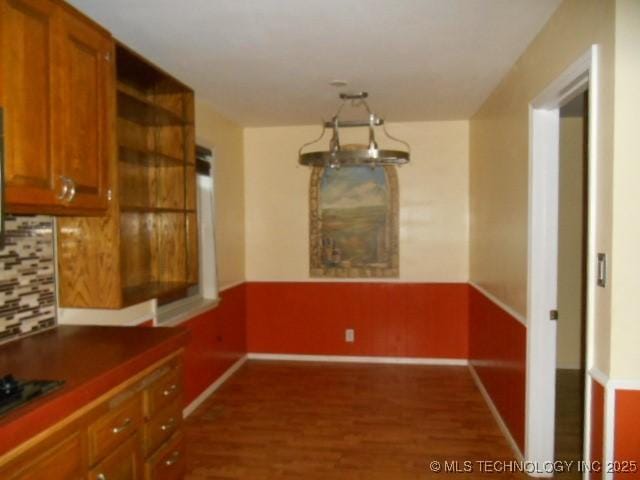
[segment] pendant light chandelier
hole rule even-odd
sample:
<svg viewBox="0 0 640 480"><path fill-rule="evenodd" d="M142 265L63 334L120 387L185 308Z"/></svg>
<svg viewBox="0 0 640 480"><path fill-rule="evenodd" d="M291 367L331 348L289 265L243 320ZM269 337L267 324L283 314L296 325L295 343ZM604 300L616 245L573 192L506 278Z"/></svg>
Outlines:
<svg viewBox="0 0 640 480"><path fill-rule="evenodd" d="M410 159L410 147L408 143L394 137L387 132L383 119L372 112L366 100L368 92L360 92L354 94L340 93L342 103L331 121L323 122L323 129L321 135L317 139L302 146L299 151L299 163L306 166L338 168L342 167L367 165L372 167L390 165L402 165L408 163ZM354 148L342 146L340 140L340 128L368 127L369 133L368 144ZM368 115L367 120L340 120L340 114L346 104L350 104L352 108L364 107ZM406 148L401 150L379 149L375 136L375 127L381 127L386 137L402 145ZM320 142L329 128L333 131L328 151L312 151L304 153L305 148Z"/></svg>

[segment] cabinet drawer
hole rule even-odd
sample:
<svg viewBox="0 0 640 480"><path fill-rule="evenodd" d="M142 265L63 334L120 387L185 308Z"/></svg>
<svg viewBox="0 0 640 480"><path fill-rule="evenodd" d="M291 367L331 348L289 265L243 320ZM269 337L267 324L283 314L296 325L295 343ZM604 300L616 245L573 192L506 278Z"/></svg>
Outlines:
<svg viewBox="0 0 640 480"><path fill-rule="evenodd" d="M99 461L108 453L136 432L143 420L140 394L138 393L123 403L112 408L91 424L88 429L90 465L92 465Z"/></svg>
<svg viewBox="0 0 640 480"><path fill-rule="evenodd" d="M39 480L43 479L52 480L77 480L84 479L86 470L82 455L82 443L81 434L76 432L61 442L57 446L48 449L39 455L37 451L28 453L25 459L22 458L5 470L0 471L0 478L11 480ZM35 453L36 458L32 459L31 455Z"/></svg>
<svg viewBox="0 0 640 480"><path fill-rule="evenodd" d="M132 437L120 446L103 460L99 465L92 469L89 475L89 480L136 480L141 479L142 474L141 469L141 456L136 437Z"/></svg>
<svg viewBox="0 0 640 480"><path fill-rule="evenodd" d="M163 447L146 462L145 467L145 480L177 480L183 478L185 471L185 449L184 438L181 432L177 432Z"/></svg>
<svg viewBox="0 0 640 480"><path fill-rule="evenodd" d="M145 412L147 418L151 418L158 412L172 403L177 400L181 401L182 397L182 371L180 367L176 367L152 384L145 392L145 403L146 407Z"/></svg>
<svg viewBox="0 0 640 480"><path fill-rule="evenodd" d="M182 423L182 404L178 399L161 411L156 414L153 419L146 423L143 428L143 435L144 455L148 456L152 453L175 432L179 429Z"/></svg>

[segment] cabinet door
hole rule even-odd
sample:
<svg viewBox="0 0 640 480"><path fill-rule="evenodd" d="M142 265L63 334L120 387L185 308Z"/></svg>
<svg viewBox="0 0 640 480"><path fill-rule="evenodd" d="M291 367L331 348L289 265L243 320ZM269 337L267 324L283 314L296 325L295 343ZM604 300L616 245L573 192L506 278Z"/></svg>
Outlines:
<svg viewBox="0 0 640 480"><path fill-rule="evenodd" d="M61 204L58 195L62 186L54 171L55 157L52 140L57 133L58 126L52 123L51 112L56 102L54 98L55 72L54 68L57 24L56 17L57 9L53 3L45 0L0 0L0 107L4 108L5 176L5 200L10 211L29 211L29 206L47 206Z"/></svg>
<svg viewBox="0 0 640 480"><path fill-rule="evenodd" d="M60 155L57 171L72 182L72 190L67 202L70 209L91 210L105 210L108 202L108 171L111 135L110 113L111 109L110 100L111 96L110 89L114 89L114 73L112 65L112 41L108 34L89 22L80 17L66 11L62 13L61 41L59 50L60 98L61 103L54 115L54 121L60 124L63 134L58 138Z"/></svg>
<svg viewBox="0 0 640 480"><path fill-rule="evenodd" d="M135 436L116 449L98 465L92 469L89 475L89 480L139 480L142 476L142 459L139 445Z"/></svg>
<svg viewBox="0 0 640 480"><path fill-rule="evenodd" d="M65 439L53 446L48 444L44 449L36 448L30 451L28 455L23 455L7 469L0 471L0 478L11 480L82 480L86 478L86 470L82 453L82 442L80 433L74 431Z"/></svg>
<svg viewBox="0 0 640 480"><path fill-rule="evenodd" d="M153 455L145 462L145 473L144 480L179 480L184 478L186 468L185 459L185 446L184 437L181 431L178 431Z"/></svg>

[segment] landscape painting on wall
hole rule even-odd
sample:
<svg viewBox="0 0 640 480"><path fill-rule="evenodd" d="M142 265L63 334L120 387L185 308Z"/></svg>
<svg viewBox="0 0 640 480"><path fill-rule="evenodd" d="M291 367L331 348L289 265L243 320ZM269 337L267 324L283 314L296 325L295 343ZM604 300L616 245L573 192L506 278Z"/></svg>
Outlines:
<svg viewBox="0 0 640 480"><path fill-rule="evenodd" d="M358 278L385 278L398 276L398 188L395 167L350 166L339 168L313 168L310 191L310 272L312 277Z"/></svg>

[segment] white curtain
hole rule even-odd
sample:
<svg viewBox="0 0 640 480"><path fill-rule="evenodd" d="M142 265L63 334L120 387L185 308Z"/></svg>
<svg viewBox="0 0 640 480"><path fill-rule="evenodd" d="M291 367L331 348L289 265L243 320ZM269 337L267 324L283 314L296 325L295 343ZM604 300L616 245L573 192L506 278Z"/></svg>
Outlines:
<svg viewBox="0 0 640 480"><path fill-rule="evenodd" d="M200 277L201 293L204 299L218 299L217 269L215 241L215 193L214 156L208 158L211 167L209 176L198 174L197 183L198 187L199 235L200 263L199 267L200 271Z"/></svg>

